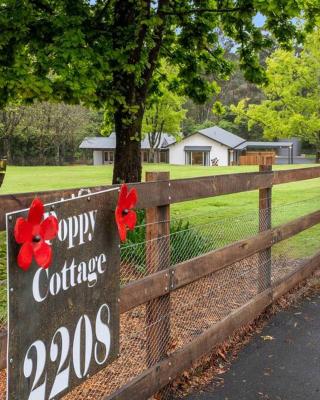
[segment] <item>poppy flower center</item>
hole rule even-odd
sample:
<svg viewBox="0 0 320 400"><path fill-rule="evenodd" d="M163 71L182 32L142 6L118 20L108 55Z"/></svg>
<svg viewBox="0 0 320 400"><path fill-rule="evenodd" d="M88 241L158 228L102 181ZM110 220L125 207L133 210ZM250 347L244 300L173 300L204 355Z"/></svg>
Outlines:
<svg viewBox="0 0 320 400"><path fill-rule="evenodd" d="M124 216L128 214L129 212L129 210L128 209L124 209L122 212L123 217Z"/></svg>
<svg viewBox="0 0 320 400"><path fill-rule="evenodd" d="M41 236L40 235L37 235L33 236L33 237L32 241L36 243L40 242L41 240Z"/></svg>

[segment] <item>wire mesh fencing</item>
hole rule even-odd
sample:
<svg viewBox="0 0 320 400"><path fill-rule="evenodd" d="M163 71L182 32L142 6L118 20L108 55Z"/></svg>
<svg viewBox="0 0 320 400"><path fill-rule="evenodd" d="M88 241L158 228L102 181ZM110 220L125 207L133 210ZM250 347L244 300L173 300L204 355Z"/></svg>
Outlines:
<svg viewBox="0 0 320 400"><path fill-rule="evenodd" d="M225 246L237 241L248 238L257 234L262 226L266 226L267 219L271 216L271 227L274 227L319 209L319 197L314 197L306 200L279 205L271 209L255 210L248 213L211 221L209 213L199 213L173 218L169 221L162 221L155 224L170 223L170 235L147 241L144 239L147 224L141 224L136 229L140 231L137 242L122 246L121 251L121 283L125 284L142 278L155 271L148 269L148 264L153 265L159 258L169 257L171 266ZM292 237L291 242L296 244L298 250L305 251L303 243ZM305 237L313 236L307 233ZM149 254L147 259L148 249Z"/></svg>
<svg viewBox="0 0 320 400"><path fill-rule="evenodd" d="M270 251L262 251L191 283L170 293L170 297L166 296L137 307L121 315L120 322L120 354L117 360L63 398L67 400L100 400L113 393L151 366L192 341L206 330L252 299L258 294L300 266L305 259L315 253L319 247L318 240L320 228L315 226L291 238L274 245ZM129 243L121 247L120 281L122 285L144 278L154 271L154 266L161 260L166 260L166 268L223 247L236 241L256 235L262 225L266 225L270 217L270 209L265 209L258 213L256 209L249 213L217 220L210 219L206 213L175 218L157 224L170 224L170 234L146 241L145 236L148 225L144 222L139 225ZM273 227L318 209L320 205L315 198L307 201L273 207L271 217ZM175 397L169 385L160 391L161 400L168 400ZM0 400L4 400L4 386L5 372L0 373ZM0 326L5 324L5 316L2 320L0 315Z"/></svg>
<svg viewBox="0 0 320 400"><path fill-rule="evenodd" d="M169 354L183 347L211 326L248 301L261 291L267 288L264 278L264 271L267 267L269 260L264 260L261 264L261 258L255 255L225 269L201 279L172 293L170 297L170 309L162 302L154 302L153 315L158 316L151 322L148 318L148 307L140 306L122 315L121 320L121 347L120 356L117 361L68 395L65 399L101 399L106 395L111 394L124 385L147 368ZM161 399L171 399L173 395L169 388L165 388L161 393ZM160 336L163 331L168 334ZM156 337L151 336L152 331ZM155 340L157 337L160 341Z"/></svg>
<svg viewBox="0 0 320 400"><path fill-rule="evenodd" d="M171 266L223 247L234 242L257 234L259 230L259 219L256 212L251 213L209 222L205 221L205 215L190 216L187 221L181 218L170 220L170 235L166 235L159 238L127 245L124 245L121 249L121 265L120 272L122 285L147 276L151 272L147 265L152 265L160 258L169 258ZM138 229L145 229L147 225L140 225ZM160 221L157 225L167 223L167 221Z"/></svg>
<svg viewBox="0 0 320 400"><path fill-rule="evenodd" d="M320 227L315 227L275 245L273 250L260 252L170 293L170 304L158 300L151 304L140 306L122 315L121 320L121 350L119 360L67 396L66 399L102 399L104 395L111 394L158 361L189 343L207 329L253 298L269 286L297 268L305 259L316 251L317 247L315 236ZM140 242L123 246L121 250L121 279L122 285L144 277L153 271L148 270L148 265L152 265L161 257L170 260L170 266L177 264L237 241L257 234L263 218L268 218L269 209L259 214L255 211L251 213L221 220L207 222L201 214L188 219L188 224L174 219L170 220L170 235L147 241ZM272 211L272 225L274 226L304 214L305 206L298 209L295 203L285 206L275 207ZM169 385L162 390L158 398L168 400L175 397ZM317 203L315 198L310 206L312 211L317 210ZM149 319L150 306L154 319ZM138 229L146 229L143 225Z"/></svg>

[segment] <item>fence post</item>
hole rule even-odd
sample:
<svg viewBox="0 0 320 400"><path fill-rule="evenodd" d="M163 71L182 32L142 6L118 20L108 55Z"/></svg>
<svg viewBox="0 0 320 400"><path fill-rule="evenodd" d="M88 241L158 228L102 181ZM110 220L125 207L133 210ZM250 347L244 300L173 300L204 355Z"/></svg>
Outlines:
<svg viewBox="0 0 320 400"><path fill-rule="evenodd" d="M170 267L170 204L146 209L146 253L147 273L150 274ZM168 294L148 302L146 305L146 349L147 365L149 367L160 361L167 356L170 343L170 309L169 278L167 286ZM169 172L146 172L146 181L158 181L169 180L170 176ZM159 392L160 398L164 397Z"/></svg>
<svg viewBox="0 0 320 400"><path fill-rule="evenodd" d="M271 229L272 225L272 213L271 215L272 207L272 187L266 187L268 188L259 189L259 232L265 231ZM258 283L260 292L271 286L271 271L272 267L271 252L271 247L259 253L259 278ZM272 172L272 165L259 165L259 172Z"/></svg>
<svg viewBox="0 0 320 400"><path fill-rule="evenodd" d="M1 159L0 162L0 188L2 184L5 176L7 164L7 160L5 159Z"/></svg>

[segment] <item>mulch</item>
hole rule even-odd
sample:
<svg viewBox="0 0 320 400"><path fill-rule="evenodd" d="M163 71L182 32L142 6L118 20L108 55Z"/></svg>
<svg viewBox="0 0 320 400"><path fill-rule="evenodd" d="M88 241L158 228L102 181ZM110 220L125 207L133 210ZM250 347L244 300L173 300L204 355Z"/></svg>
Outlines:
<svg viewBox="0 0 320 400"><path fill-rule="evenodd" d="M189 342L207 328L227 315L232 311L248 301L258 293L258 256L256 255L180 289L171 294L171 311L170 315L171 331L171 337L169 353L174 351ZM121 316L121 356L113 363L88 380L64 397L64 400L99 400L110 394L146 369L146 343L145 306L140 306ZM173 382L172 387L176 397L182 397L193 388L201 386L212 380L212 376L219 376L229 367L232 357L236 356L240 348L245 345L256 330L261 329L268 316L277 309L280 305L289 303L290 295L287 295L277 306L273 306L252 324L238 331L230 339L214 350L212 354L202 358L193 368L184 372L180 378ZM277 264L275 269L273 266L273 277L277 279L298 266L300 262L296 262ZM0 372L0 400L5 400L6 370ZM164 321L161 317L157 323L160 329ZM301 287L294 296L302 291ZM168 399L173 397L171 393Z"/></svg>

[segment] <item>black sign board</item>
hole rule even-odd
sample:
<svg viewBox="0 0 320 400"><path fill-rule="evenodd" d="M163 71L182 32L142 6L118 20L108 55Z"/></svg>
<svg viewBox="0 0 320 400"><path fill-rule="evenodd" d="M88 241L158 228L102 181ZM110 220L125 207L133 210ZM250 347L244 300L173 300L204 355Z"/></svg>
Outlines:
<svg viewBox="0 0 320 400"><path fill-rule="evenodd" d="M33 261L29 270L24 271L17 265L17 257L21 245L16 243L14 236L14 227L18 217L27 217L28 210L7 214L9 315L8 340L8 400L57 400L111 362L117 357L119 350L119 269L120 259L117 233L113 210L105 202L105 193L101 192L59 202L45 206L45 216L52 214L56 216L59 222L59 234L51 243L53 254L52 265L47 269L42 269Z"/></svg>

